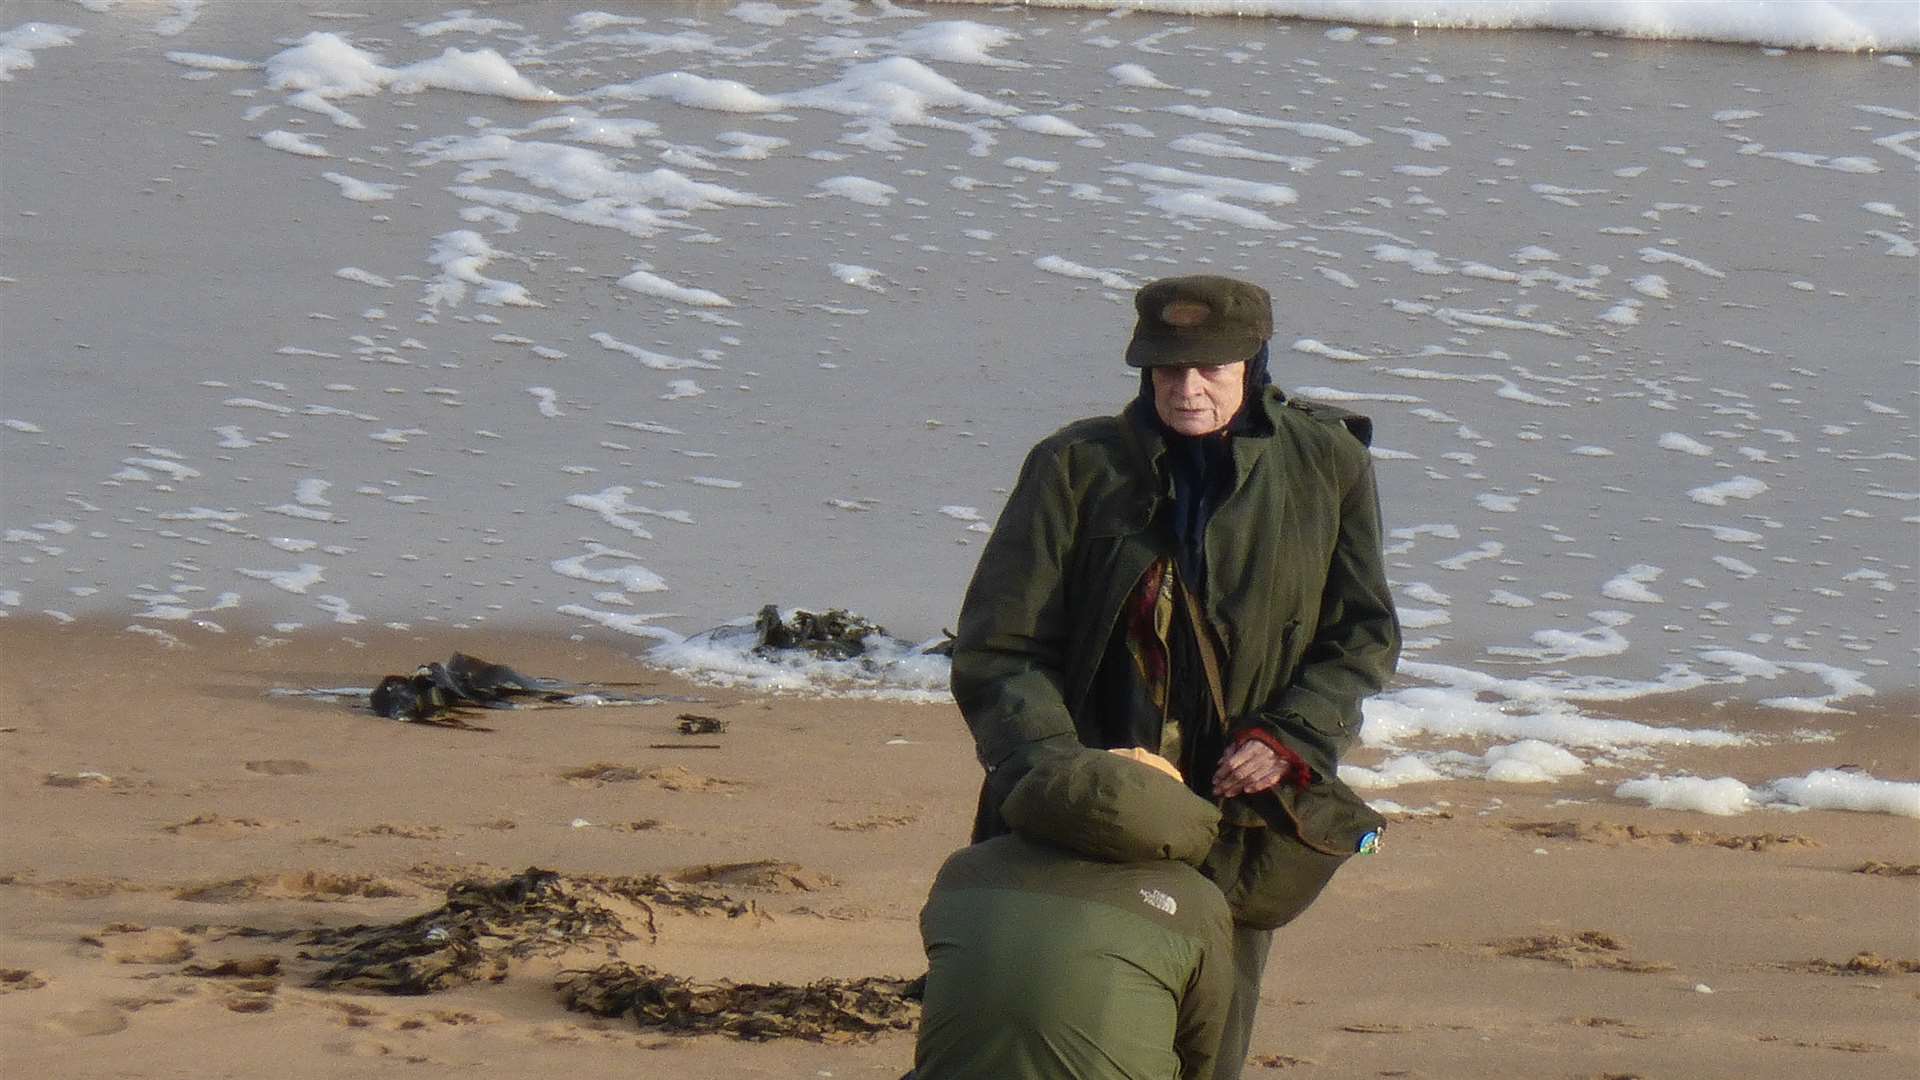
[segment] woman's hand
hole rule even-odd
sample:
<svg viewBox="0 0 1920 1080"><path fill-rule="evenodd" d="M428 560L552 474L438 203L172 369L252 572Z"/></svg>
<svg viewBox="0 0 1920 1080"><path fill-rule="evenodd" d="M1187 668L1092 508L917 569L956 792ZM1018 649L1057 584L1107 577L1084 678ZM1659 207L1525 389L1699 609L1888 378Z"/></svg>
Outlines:
<svg viewBox="0 0 1920 1080"><path fill-rule="evenodd" d="M1234 747L1223 757L1212 778L1212 789L1217 796L1226 797L1260 793L1271 789L1286 779L1292 766L1265 743L1249 739Z"/></svg>

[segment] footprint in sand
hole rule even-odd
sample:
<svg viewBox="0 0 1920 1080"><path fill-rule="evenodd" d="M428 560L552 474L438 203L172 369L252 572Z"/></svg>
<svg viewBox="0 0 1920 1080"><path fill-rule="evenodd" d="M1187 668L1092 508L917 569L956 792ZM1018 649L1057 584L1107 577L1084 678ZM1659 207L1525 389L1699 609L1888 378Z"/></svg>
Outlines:
<svg viewBox="0 0 1920 1080"><path fill-rule="evenodd" d="M47 985L47 980L41 973L26 969L0 969L0 994L40 989Z"/></svg>
<svg viewBox="0 0 1920 1080"><path fill-rule="evenodd" d="M260 878L243 878L225 881L186 886L175 893L175 899L186 902L220 904L241 902L252 899L260 894Z"/></svg>
<svg viewBox="0 0 1920 1080"><path fill-rule="evenodd" d="M313 766L307 761L295 759L268 759L245 762L245 768L249 771L274 776L305 775L315 771Z"/></svg>
<svg viewBox="0 0 1920 1080"><path fill-rule="evenodd" d="M705 864L684 868L669 875L670 879L687 884L706 884L783 894L817 891L840 884L836 879L793 863L764 860L723 864Z"/></svg>
<svg viewBox="0 0 1920 1080"><path fill-rule="evenodd" d="M282 958L269 954L252 954L228 958L214 963L185 965L177 971L179 975L207 981L203 983L177 984L180 998L202 996L203 988L211 991L202 998L228 1011L243 1014L256 1014L274 1011L280 987Z"/></svg>
<svg viewBox="0 0 1920 1080"><path fill-rule="evenodd" d="M123 997L111 999L106 1005L128 1014L135 1013L150 1007L173 1005L193 996L192 990L168 996L151 996Z"/></svg>
<svg viewBox="0 0 1920 1080"><path fill-rule="evenodd" d="M307 870L279 874L258 875L216 882L185 886L175 893L175 899L188 902L221 904L242 902L258 898L287 899L316 902L413 896L415 891L393 880L366 874L349 874L318 870Z"/></svg>
<svg viewBox="0 0 1920 1080"><path fill-rule="evenodd" d="M896 812L877 812L858 819L829 821L826 825L829 829L846 832L866 832L903 827L917 822L919 816L916 811L908 810Z"/></svg>
<svg viewBox="0 0 1920 1080"><path fill-rule="evenodd" d="M391 1058L413 1065L429 1064L431 1060L427 1056L412 1054L401 1054L393 1047L374 1040L361 1040L342 1047L332 1048L335 1052L358 1058Z"/></svg>
<svg viewBox="0 0 1920 1080"><path fill-rule="evenodd" d="M656 1050L679 1048L683 1045L680 1041L643 1038L634 1039L626 1030L604 1030L597 1021L591 1027L571 1022L559 1022L536 1025L527 1032L532 1039L545 1043L577 1044L589 1041L636 1046L641 1049Z"/></svg>
<svg viewBox="0 0 1920 1080"><path fill-rule="evenodd" d="M644 778L653 781L665 790L716 793L730 792L744 786L741 782L695 774L681 765L647 768Z"/></svg>
<svg viewBox="0 0 1920 1080"><path fill-rule="evenodd" d="M474 863L453 865L421 862L411 866L403 873L407 881L432 891L441 891L461 881L498 879L512 876L513 871L485 863Z"/></svg>
<svg viewBox="0 0 1920 1080"><path fill-rule="evenodd" d="M1490 942L1489 946L1497 955L1545 961L1576 969L1601 969L1640 973L1655 973L1675 970L1673 964L1633 960L1627 956L1625 943L1613 935L1600 931L1586 930L1571 934L1548 934Z"/></svg>
<svg viewBox="0 0 1920 1080"><path fill-rule="evenodd" d="M641 781L652 781L665 790L718 793L731 791L743 786L739 782L699 775L679 765L638 767L601 762L564 770L560 774L561 778L580 786L600 787L608 784Z"/></svg>
<svg viewBox="0 0 1920 1080"><path fill-rule="evenodd" d="M121 964L154 965L180 963L194 957L194 942L187 935L170 928L148 928L127 924L117 924L103 929L97 936L82 939L83 943L100 947L108 960Z"/></svg>
<svg viewBox="0 0 1920 1080"><path fill-rule="evenodd" d="M270 954L256 954L249 956L232 958L212 964L190 964L180 969L180 974L204 978L239 978L258 979L278 975L280 971L281 958Z"/></svg>
<svg viewBox="0 0 1920 1080"><path fill-rule="evenodd" d="M1617 1018L1598 1016L1581 1016L1571 1020L1574 1024L1627 1038L1639 1040L1651 1039L1655 1037L1653 1033Z"/></svg>
<svg viewBox="0 0 1920 1080"><path fill-rule="evenodd" d="M379 1010L355 1002L345 1001L327 1001L323 1003L325 1007L339 1014L340 1022L348 1027L363 1028L371 1025L374 1017L386 1015Z"/></svg>
<svg viewBox="0 0 1920 1080"><path fill-rule="evenodd" d="M357 831L350 835L357 837L390 837L417 840L435 840L445 838L445 829L439 825L399 823L380 823Z"/></svg>
<svg viewBox="0 0 1920 1080"><path fill-rule="evenodd" d="M394 1018L386 1026L392 1030L419 1030L437 1026L460 1027L500 1022L504 1017L494 1013L478 1013L462 1010L434 1009Z"/></svg>
<svg viewBox="0 0 1920 1080"><path fill-rule="evenodd" d="M663 822L657 819L648 818L622 822L608 822L604 827L613 831L636 832L647 832L659 830L663 827Z"/></svg>
<svg viewBox="0 0 1920 1080"><path fill-rule="evenodd" d="M602 762L590 764L563 770L559 774L561 778L580 786L598 787L614 783L636 782L644 777L644 771L635 767Z"/></svg>
<svg viewBox="0 0 1920 1080"><path fill-rule="evenodd" d="M230 818L215 814L202 814L186 820L161 827L161 831L171 834L206 840L230 839L267 829L278 827L279 823L253 818Z"/></svg>
<svg viewBox="0 0 1920 1080"><path fill-rule="evenodd" d="M122 879L102 878L79 878L40 882L17 880L8 883L23 885L40 894L70 900L96 900L120 893L145 891L146 887Z"/></svg>
<svg viewBox="0 0 1920 1080"><path fill-rule="evenodd" d="M126 1015L118 1009L100 1007L57 1014L46 1018L39 1023L42 1028L55 1034L76 1037L107 1035L125 1030L128 1025Z"/></svg>

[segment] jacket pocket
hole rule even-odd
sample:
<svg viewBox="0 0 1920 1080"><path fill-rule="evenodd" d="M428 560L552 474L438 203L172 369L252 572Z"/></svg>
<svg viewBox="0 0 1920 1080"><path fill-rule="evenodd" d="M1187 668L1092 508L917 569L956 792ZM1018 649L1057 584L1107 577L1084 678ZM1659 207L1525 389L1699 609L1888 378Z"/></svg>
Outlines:
<svg viewBox="0 0 1920 1080"><path fill-rule="evenodd" d="M1271 827L1282 824L1272 811L1276 809L1305 845L1329 854L1351 855L1360 851L1369 835L1377 836L1386 820L1335 775L1315 782L1303 790L1289 787L1275 790L1272 799L1259 801L1259 808Z"/></svg>
<svg viewBox="0 0 1920 1080"><path fill-rule="evenodd" d="M1258 929L1274 929L1286 924L1305 911L1316 899L1350 855L1333 855L1306 845L1289 829L1243 827L1222 823L1218 837L1201 870L1221 888L1236 923Z"/></svg>
<svg viewBox="0 0 1920 1080"><path fill-rule="evenodd" d="M1337 776L1317 780L1302 790L1286 784L1255 796L1242 796L1226 800L1220 805L1224 822L1252 829L1269 828L1293 835L1303 845L1329 855L1350 855L1361 851L1369 834L1377 836L1386 821Z"/></svg>
<svg viewBox="0 0 1920 1080"><path fill-rule="evenodd" d="M1344 783L1332 777L1302 791L1288 788L1253 798L1232 799L1224 808L1220 834L1202 869L1223 890L1237 923L1267 929L1283 926L1308 908L1343 864L1358 852L1373 850L1386 821Z"/></svg>

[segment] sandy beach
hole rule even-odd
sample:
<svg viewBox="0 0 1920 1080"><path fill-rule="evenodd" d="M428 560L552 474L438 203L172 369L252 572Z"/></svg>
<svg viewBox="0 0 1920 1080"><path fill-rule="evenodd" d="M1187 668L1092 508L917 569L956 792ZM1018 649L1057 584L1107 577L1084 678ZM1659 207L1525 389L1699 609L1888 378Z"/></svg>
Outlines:
<svg viewBox="0 0 1920 1080"><path fill-rule="evenodd" d="M656 901L617 958L702 982L787 983L920 973L916 915L937 864L964 838L977 776L964 726L950 707L754 696L675 682L602 645L502 633L443 637L388 633L260 647L211 637L175 650L88 625L26 631L1 623L7 829L0 848L0 1059L9 1075L82 1077L432 1076L897 1077L912 1060L908 1032L838 1043L678 1035L566 1010L553 986L558 971L608 962L597 939L509 962L501 982L480 978L417 997L310 985L338 950L305 942L303 932L397 923L441 906L457 878L499 881L533 866L577 877L661 875L696 895L733 902L733 914ZM1906 1077L1918 1064L1920 839L1908 818L1832 811L1714 818L1617 800L1586 777L1558 785L1435 784L1422 793L1441 812L1395 820L1384 852L1352 863L1308 915L1280 933L1254 1043L1253 1077ZM357 686L460 649L556 679L641 683L661 704L489 712L482 733L382 720L354 699L277 696L274 691ZM1820 750L1824 763L1913 776L1920 762L1900 723L1912 701L1859 715L1855 735ZM1670 700L1654 722L1698 722L1694 704ZM685 715L723 720L724 732L682 735ZM1704 751L1684 763L1707 776L1723 764Z"/></svg>

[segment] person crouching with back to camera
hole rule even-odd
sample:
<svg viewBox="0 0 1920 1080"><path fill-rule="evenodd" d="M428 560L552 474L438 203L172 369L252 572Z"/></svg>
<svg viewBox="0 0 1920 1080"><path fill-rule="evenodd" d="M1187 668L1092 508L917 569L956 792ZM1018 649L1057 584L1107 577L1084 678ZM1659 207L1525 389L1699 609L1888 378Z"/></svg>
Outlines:
<svg viewBox="0 0 1920 1080"><path fill-rule="evenodd" d="M1001 808L1012 832L959 850L942 865L920 917L928 964L913 1080L1017 1080L1118 1078L1204 1080L1211 1075L1232 988L1231 920L1224 897L1197 869L1216 839L1219 810L1187 789L1169 762L1143 750L1082 750L1050 756L1025 775Z"/></svg>

